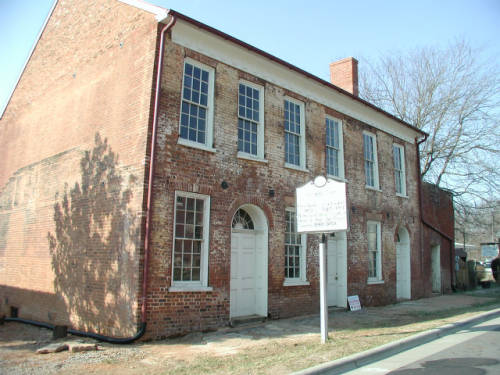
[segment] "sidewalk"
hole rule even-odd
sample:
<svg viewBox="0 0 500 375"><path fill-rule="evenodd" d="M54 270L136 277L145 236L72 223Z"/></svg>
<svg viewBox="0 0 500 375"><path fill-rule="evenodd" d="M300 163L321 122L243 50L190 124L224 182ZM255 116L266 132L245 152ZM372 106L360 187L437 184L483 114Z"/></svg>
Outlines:
<svg viewBox="0 0 500 375"><path fill-rule="evenodd" d="M121 375L134 374L232 374L288 374L304 369L300 374L317 374L332 370L336 373L353 368L370 360L389 355L410 345L417 345L424 340L430 340L443 334L457 326L457 321L483 314L500 313L500 287L465 293L458 293L411 301L383 307L365 308L360 311L330 310L329 315L329 341L325 344L320 343L320 324L318 314L289 319L273 320L251 326L221 329L211 333L195 333L176 339L140 343L124 346L99 343L100 351L73 354L66 352L44 355L34 355L36 349L50 342L51 331L15 323L7 323L0 327L0 366L5 374L76 374L102 373ZM450 323L454 323L444 328L438 328Z"/></svg>

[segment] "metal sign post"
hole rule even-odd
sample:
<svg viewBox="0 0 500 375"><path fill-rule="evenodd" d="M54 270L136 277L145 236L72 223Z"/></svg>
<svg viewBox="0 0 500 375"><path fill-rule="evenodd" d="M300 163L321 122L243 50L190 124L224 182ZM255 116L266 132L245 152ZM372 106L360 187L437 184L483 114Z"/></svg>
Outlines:
<svg viewBox="0 0 500 375"><path fill-rule="evenodd" d="M312 181L296 189L297 207L296 206L297 220L297 233L314 233L322 235L319 247L320 287L320 310L321 332L321 342L326 343L328 336L328 315L327 292L327 265L326 242L326 233L329 233L347 230L347 208L345 183L327 179L323 176L318 176Z"/></svg>
<svg viewBox="0 0 500 375"><path fill-rule="evenodd" d="M321 325L321 342L325 344L328 339L328 316L327 293L327 274L326 263L327 259L326 254L326 234L321 234L321 239L319 247L320 278L320 319Z"/></svg>

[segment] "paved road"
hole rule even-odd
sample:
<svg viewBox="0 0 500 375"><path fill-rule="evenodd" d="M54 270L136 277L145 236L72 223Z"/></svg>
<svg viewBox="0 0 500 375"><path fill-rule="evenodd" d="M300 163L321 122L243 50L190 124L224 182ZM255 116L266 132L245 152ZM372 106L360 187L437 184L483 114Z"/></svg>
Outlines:
<svg viewBox="0 0 500 375"><path fill-rule="evenodd" d="M388 358L346 373L344 375L380 375L384 374L397 375L477 375L500 374L500 316L479 324L473 325L455 333Z"/></svg>

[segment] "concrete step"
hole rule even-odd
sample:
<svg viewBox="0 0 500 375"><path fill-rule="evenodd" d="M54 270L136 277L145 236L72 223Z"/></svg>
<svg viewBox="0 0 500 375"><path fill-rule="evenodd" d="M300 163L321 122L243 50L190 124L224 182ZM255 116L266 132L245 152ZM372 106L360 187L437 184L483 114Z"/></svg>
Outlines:
<svg viewBox="0 0 500 375"><path fill-rule="evenodd" d="M232 318L230 322L230 326L233 327L238 327L246 325L252 325L252 324L264 322L267 318L265 316L255 315L250 315L246 316L243 316Z"/></svg>

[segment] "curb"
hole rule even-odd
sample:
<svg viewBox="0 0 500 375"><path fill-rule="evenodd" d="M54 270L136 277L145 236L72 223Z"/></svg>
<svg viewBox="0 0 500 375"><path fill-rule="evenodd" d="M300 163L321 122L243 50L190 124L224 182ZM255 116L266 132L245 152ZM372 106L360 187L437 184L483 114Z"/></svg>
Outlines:
<svg viewBox="0 0 500 375"><path fill-rule="evenodd" d="M500 308L499 308L453 323L452 323L395 341L383 345L363 352L354 354L340 359L324 363L307 369L292 373L291 375L312 375L327 374L331 375L338 374L353 370L368 364L394 355L442 337L471 325L479 323L500 314Z"/></svg>

